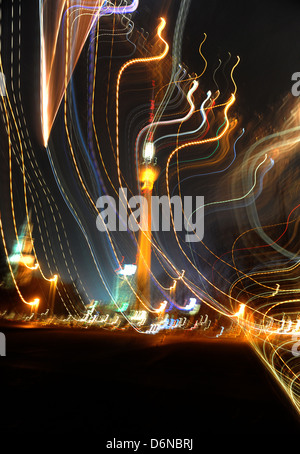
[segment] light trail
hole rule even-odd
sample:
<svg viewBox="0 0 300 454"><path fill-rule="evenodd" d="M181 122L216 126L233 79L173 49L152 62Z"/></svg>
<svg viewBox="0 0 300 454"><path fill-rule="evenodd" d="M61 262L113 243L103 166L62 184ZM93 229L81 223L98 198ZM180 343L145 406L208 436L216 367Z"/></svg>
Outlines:
<svg viewBox="0 0 300 454"><path fill-rule="evenodd" d="M26 117L22 96L21 0L12 0L8 7L10 26L3 29L2 9L7 6L0 0L0 71L7 76L5 89L1 96L1 112L3 123L3 198L0 209L0 231L8 273L6 279L13 288L17 299L37 318L54 320L61 309L64 322L113 330L132 328L142 334L185 331L209 337L246 339L300 413L299 356L300 321L299 252L299 209L297 162L300 140L300 111L297 103L285 101L272 122L260 117L259 125L245 124L239 110L238 82L234 76L241 58L231 65L231 52L223 62L215 55L203 54L206 32L198 50L201 68L199 76L183 64L182 47L191 0L184 0L180 3L172 42L165 38L166 20L162 17L155 33L138 27L134 13L140 5L137 0L113 2L109 1L39 0L40 34L40 108L42 147ZM171 221L171 232L145 230L129 231L125 222L120 231L95 232L99 209L96 200L100 194L119 196L119 188L132 196L137 192L150 200L151 194L167 196ZM191 244L176 229L170 199L178 193L185 227L190 225L198 210L205 209L205 239ZM188 193L206 195L202 206L185 213L183 201ZM18 266L44 289L37 297L32 283L23 291ZM119 227L122 209L131 217L135 213L125 197L114 211ZM30 253L24 252L20 227L24 217L28 232ZM11 259L11 243L19 250L18 263ZM140 275L148 289L139 294ZM210 83L217 88L216 93L208 89ZM25 296L29 288L33 296ZM36 226L33 234L30 221Z"/></svg>

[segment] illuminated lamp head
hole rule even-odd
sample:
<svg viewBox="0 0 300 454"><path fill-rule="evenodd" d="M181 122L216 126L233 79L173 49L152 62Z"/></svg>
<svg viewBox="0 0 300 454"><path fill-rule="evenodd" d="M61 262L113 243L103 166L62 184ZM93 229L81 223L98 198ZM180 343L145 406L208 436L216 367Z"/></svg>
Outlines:
<svg viewBox="0 0 300 454"><path fill-rule="evenodd" d="M159 168L155 166L150 165L150 166L145 165L141 165L139 171L139 180L142 184L142 190L149 189L147 190L152 190L154 182L156 181L159 175Z"/></svg>
<svg viewBox="0 0 300 454"><path fill-rule="evenodd" d="M137 267L136 265L132 264L125 264L124 268L119 271L118 274L121 275L128 276L132 276L136 273Z"/></svg>
<svg viewBox="0 0 300 454"><path fill-rule="evenodd" d="M143 158L146 160L144 161L150 162L153 160L155 153L155 148L153 142L147 142L144 147L143 152Z"/></svg>

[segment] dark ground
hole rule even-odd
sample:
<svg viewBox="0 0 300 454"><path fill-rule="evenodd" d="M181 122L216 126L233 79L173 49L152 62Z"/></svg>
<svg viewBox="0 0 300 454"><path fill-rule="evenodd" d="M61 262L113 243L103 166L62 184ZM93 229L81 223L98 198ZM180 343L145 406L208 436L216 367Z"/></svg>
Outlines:
<svg viewBox="0 0 300 454"><path fill-rule="evenodd" d="M53 435L75 433L98 437L99 452L105 452L105 442L113 437L124 439L176 438L192 438L199 443L206 437L213 440L214 435L227 434L231 438L235 433L252 435L261 434L297 434L300 424L287 399L251 349L246 343L235 340L207 340L171 335L162 343L162 336L140 335L130 332L112 332L94 329L46 328L26 328L4 324L0 329L5 334L7 344L6 357L0 357L2 434L42 432Z"/></svg>

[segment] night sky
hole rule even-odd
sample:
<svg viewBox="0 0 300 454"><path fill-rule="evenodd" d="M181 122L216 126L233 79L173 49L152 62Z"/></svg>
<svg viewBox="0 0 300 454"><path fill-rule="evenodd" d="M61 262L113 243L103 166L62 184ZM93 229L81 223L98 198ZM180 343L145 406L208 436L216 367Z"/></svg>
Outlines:
<svg viewBox="0 0 300 454"><path fill-rule="evenodd" d="M193 0L190 5L182 41L182 62L190 73L202 73L204 60L200 57L198 50L206 32L207 37L202 50L208 64L207 70L200 82L201 93L217 89L213 80L213 75L220 58L223 63L216 75L217 82L224 91L224 100L232 89L229 73L238 55L241 60L234 75L237 86L237 99L231 114L239 119L239 131L245 127L245 135L239 145L238 156L242 159L243 151L256 135L280 126L277 113L286 97L295 103L290 93L292 73L299 70L300 46L298 36L298 17L300 6L296 1L254 1L246 3L227 1L200 2ZM61 214L80 277L85 284L92 298L107 298L95 270L82 232L62 197L55 180L47 154L41 142L39 84L39 63L40 59L38 13L38 2L32 1L22 7L21 78L23 106L31 142L41 170ZM67 150L67 145L63 121L63 109L61 105L51 133L50 143L53 148L53 158L59 175L65 177L66 187L78 208L82 222L85 227L109 285L113 286L113 270L118 266L111 256L109 248L95 227L95 218L86 203L75 180ZM134 186L134 157L124 151L134 147L135 136L148 117L147 107L151 95L147 70L140 69L136 78L134 74L131 82L126 80L121 99L121 144L127 177ZM172 51L173 33L180 5L180 1L141 0L138 10L131 16L135 26L133 41L143 33L148 35L149 46L153 46L160 15L167 19L165 34L170 45L169 57ZM112 154L102 107L105 100L107 84L108 44L100 40L100 55L97 75L96 110L97 129L101 136L103 156L109 166L113 166L111 159ZM71 82L79 114L79 121L85 139L87 132L87 88L88 44L85 44ZM229 191L231 180L228 173L220 176L190 180L188 190L203 195L210 201ZM218 253L224 249L224 235L220 233L220 225L232 218L230 214L225 220L216 217L208 223L205 239ZM114 103L113 90L118 70L126 59L121 57L126 54L123 44L114 48L111 76L111 94L109 104L111 128L114 128ZM8 51L3 54L3 64L5 71L9 75L10 45L9 40L11 13L9 7L4 5L3 22L3 47ZM136 252L131 241L120 236L116 241L120 249L120 256L125 256L125 262L134 262ZM7 166L2 165L3 183L2 211L8 212L9 200L7 174ZM19 225L23 219L21 179L15 182L16 200L20 207L17 213ZM7 219L7 239L10 246L13 238L11 220ZM100 28L111 30L112 19L103 18L100 22ZM163 81L167 84L170 65L170 59L163 70ZM6 155L7 139L2 133L1 142L2 152ZM93 196L97 198L97 183L89 182ZM168 246L168 238L160 238L172 255L172 243ZM51 221L48 226L50 235L56 235ZM236 235L238 229L235 222L231 230ZM61 254L57 252L57 264L61 264ZM44 208L47 217L50 213L46 202ZM124 92L128 82L129 98ZM228 247L232 241L232 236L228 234ZM160 163L163 167L166 151ZM18 79L15 65L15 84ZM140 115L134 117L140 106ZM37 237L37 246L41 246Z"/></svg>

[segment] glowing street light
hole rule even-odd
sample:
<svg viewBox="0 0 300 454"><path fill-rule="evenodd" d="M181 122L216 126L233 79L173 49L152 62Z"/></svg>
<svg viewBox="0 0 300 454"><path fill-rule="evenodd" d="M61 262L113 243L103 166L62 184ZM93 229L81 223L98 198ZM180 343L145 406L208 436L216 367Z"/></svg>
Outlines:
<svg viewBox="0 0 300 454"><path fill-rule="evenodd" d="M131 264L125 264L123 269L122 269L119 271L118 272L119 275L128 276L133 276L136 272L137 269L137 265Z"/></svg>
<svg viewBox="0 0 300 454"><path fill-rule="evenodd" d="M155 153L155 148L153 142L147 142L144 147L143 152L143 156L144 160L150 162L153 160Z"/></svg>

